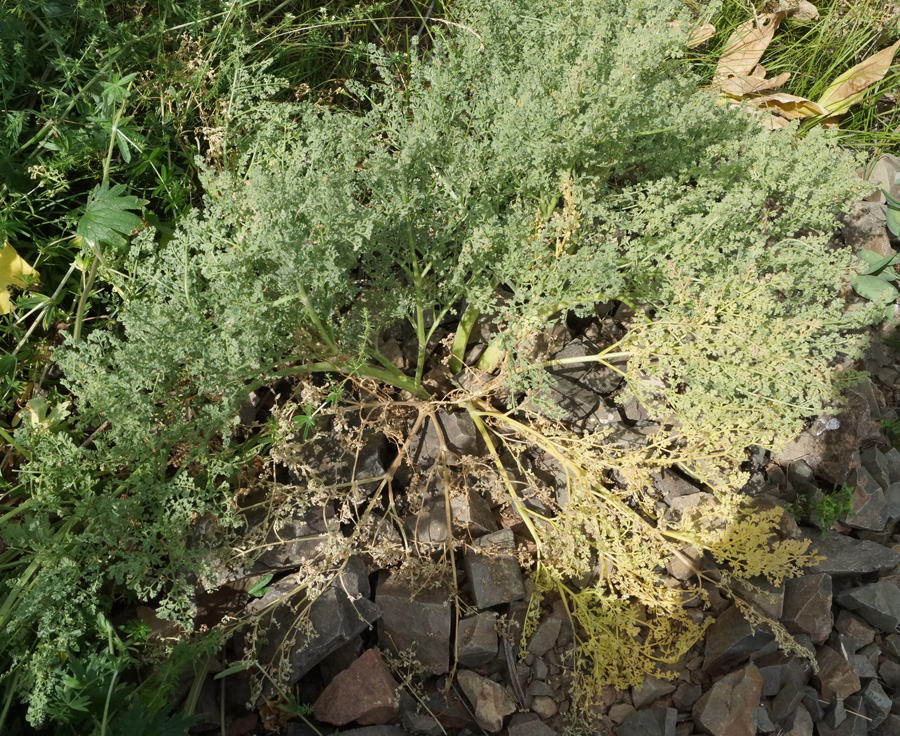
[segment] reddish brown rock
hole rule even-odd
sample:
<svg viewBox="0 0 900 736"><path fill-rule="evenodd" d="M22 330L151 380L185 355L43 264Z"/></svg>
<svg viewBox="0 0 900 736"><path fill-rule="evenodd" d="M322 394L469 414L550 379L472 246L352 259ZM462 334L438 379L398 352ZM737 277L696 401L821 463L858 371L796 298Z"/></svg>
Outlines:
<svg viewBox="0 0 900 736"><path fill-rule="evenodd" d="M398 714L396 691L399 686L392 676L379 651L371 648L361 656L347 669L337 675L316 701L313 707L314 715L318 720L338 726L355 721L361 725L382 724L394 719Z"/></svg>
<svg viewBox="0 0 900 736"><path fill-rule="evenodd" d="M845 699L860 689L861 684L859 678L846 658L834 649L827 646L817 648L816 656L819 667L819 672L813 676L813 682L818 688L823 699L830 702L835 696Z"/></svg>

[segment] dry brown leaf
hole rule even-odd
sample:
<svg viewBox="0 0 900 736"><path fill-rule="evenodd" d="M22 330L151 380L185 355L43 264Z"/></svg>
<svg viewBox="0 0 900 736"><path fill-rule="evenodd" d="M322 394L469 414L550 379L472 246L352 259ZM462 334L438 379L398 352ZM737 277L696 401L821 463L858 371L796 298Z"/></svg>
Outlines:
<svg viewBox="0 0 900 736"><path fill-rule="evenodd" d="M729 78L735 76L750 76L772 39L777 28L784 16L783 12L762 14L738 26L729 38L718 64L713 80L713 85L720 86Z"/></svg>
<svg viewBox="0 0 900 736"><path fill-rule="evenodd" d="M779 87L785 83L790 77L790 73L785 72L770 79L766 79L763 75L735 76L723 81L720 88L723 93L731 95L735 97L741 97L755 93ZM762 69L762 67L757 67L757 69Z"/></svg>
<svg viewBox="0 0 900 736"><path fill-rule="evenodd" d="M817 20L819 17L819 13L816 7L811 3L804 0L795 0L792 2L783 2L777 10L785 12L786 16L796 20Z"/></svg>
<svg viewBox="0 0 900 736"><path fill-rule="evenodd" d="M858 102L865 90L882 79L890 68L895 54L900 45L899 41L877 53L843 73L832 82L817 103L832 114L842 112L852 105Z"/></svg>
<svg viewBox="0 0 900 736"><path fill-rule="evenodd" d="M822 115L826 115L829 112L816 103L805 98L784 93L775 93L751 99L753 104L791 120Z"/></svg>
<svg viewBox="0 0 900 736"><path fill-rule="evenodd" d="M688 48L694 48L700 45L714 36L716 32L715 26L713 24L707 23L691 31L687 44Z"/></svg>
<svg viewBox="0 0 900 736"><path fill-rule="evenodd" d="M774 114L763 117L761 121L762 125L772 130L778 130L787 126L790 120Z"/></svg>

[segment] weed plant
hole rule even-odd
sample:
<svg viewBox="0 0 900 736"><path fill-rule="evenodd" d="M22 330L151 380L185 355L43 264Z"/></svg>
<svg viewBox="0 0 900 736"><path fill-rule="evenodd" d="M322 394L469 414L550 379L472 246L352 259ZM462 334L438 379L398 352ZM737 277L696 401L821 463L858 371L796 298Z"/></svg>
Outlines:
<svg viewBox="0 0 900 736"><path fill-rule="evenodd" d="M62 655L90 637L97 612L122 599L153 601L160 614L191 628L192 594L205 552L187 543L198 520L211 517L223 531L240 523L230 499L241 467L265 445L240 442L237 408L250 391L285 376L329 375L336 385L348 379L417 411L416 429L436 406L468 412L481 430L510 503L528 525L539 551L534 570L537 588L562 594L580 631L577 662L593 683L635 684L684 652L703 631L679 609L683 595L661 587L661 565L686 543L711 552L730 576L782 579L811 559L806 545L774 539L777 513L752 513L738 494L746 446L778 447L825 407L854 375L834 369L834 356L859 354L858 329L876 316L870 307L849 309L837 295L853 261L850 254L826 245L837 213L867 190L853 175L857 163L820 132L765 131L750 117L717 106L684 59L689 19L678 1L460 3L458 19L436 31L430 56L412 39L403 54L368 48L373 78L347 81L348 106L340 109L319 100L284 101L267 70L234 54L221 153L198 166L204 206L184 211L174 233L149 225L115 253L116 268L98 268L116 324L64 342L53 354L72 399L73 419L26 413L13 438L22 462L2 520L11 594L0 609L9 696L26 701L34 724L51 716L67 677ZM620 372L662 428L640 451L618 448L602 432L582 438L519 406L538 406L550 376L532 358L535 339L571 312L584 316L609 299L634 306L634 325L622 340L590 358ZM424 377L439 325L463 315L452 358L461 363L472 316L484 315L499 327L488 372L463 364L458 392L435 395ZM521 505L499 458L514 438L550 453L565 473L569 502L539 516ZM713 489L722 527L689 515L677 522L660 516L647 492L649 472L676 465ZM404 373L379 350L379 337L397 323L408 324L416 342L415 367ZM322 563L333 578L354 543L336 535ZM583 591L570 582L599 563L609 572ZM316 590L328 581L311 574Z"/></svg>

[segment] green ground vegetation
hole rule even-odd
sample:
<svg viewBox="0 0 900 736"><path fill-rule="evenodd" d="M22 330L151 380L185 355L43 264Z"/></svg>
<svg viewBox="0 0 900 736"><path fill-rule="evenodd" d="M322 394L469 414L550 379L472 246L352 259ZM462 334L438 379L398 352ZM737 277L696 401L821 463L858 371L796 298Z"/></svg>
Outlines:
<svg viewBox="0 0 900 736"><path fill-rule="evenodd" d="M860 160L819 127L766 131L753 117L721 105L703 83L708 57L687 50L689 31L703 15L679 2L459 2L450 7L410 3L331 4L323 8L271 2L202 2L134 8L97 2L28 2L3 4L0 227L4 241L39 272L2 318L4 459L0 519L2 725L83 733L183 733L192 706L170 716L170 694L183 664L204 662L228 631L187 638L169 653L150 646L140 626L114 627L107 620L115 606L142 601L190 631L194 586L208 551L188 543L200 518L226 531L241 526L234 502L249 462L269 463L285 440L305 440L316 414L339 416L351 386L376 387L379 407L413 407L417 428L436 407L468 413L479 428L507 500L532 532L535 593L560 595L574 618L584 697L601 681L627 687L678 658L703 632L680 605L703 588L666 592L659 584L661 565L688 545L711 552L727 573L712 582L729 590L729 579L796 575L811 556L807 546L774 538L778 514L753 512L738 495L747 446L777 447L833 402L856 373L833 370L833 358L859 355L859 329L882 316L882 305L847 307L838 294L856 266L851 254L827 245L838 213L870 189L854 176ZM602 432L582 438L555 422L542 398L550 377L532 357L535 338L571 313L584 316L611 299L634 308L630 332L591 359L619 372L663 429L637 450ZM238 407L249 391L285 377L306 381L323 375L332 388L248 440L238 429ZM500 456L515 456L525 445L556 458L569 500L541 516L521 505ZM706 516L661 517L648 493L650 472L677 465L707 484L720 526ZM439 395L425 379L437 324L455 328L448 365L475 378ZM401 370L380 350L380 336L397 324L407 324L416 353L410 370ZM475 367L462 365L471 327L481 317L499 328L488 358ZM360 536L336 537L323 564L333 574L350 551L377 552ZM727 3L710 16L725 28L738 9ZM583 588L572 585L599 567L608 571ZM341 502L347 489L319 489Z"/></svg>

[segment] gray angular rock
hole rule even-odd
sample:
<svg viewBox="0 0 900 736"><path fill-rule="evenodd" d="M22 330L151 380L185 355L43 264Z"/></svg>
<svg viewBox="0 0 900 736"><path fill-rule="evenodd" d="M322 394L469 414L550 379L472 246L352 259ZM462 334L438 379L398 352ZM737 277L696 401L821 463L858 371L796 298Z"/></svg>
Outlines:
<svg viewBox="0 0 900 736"><path fill-rule="evenodd" d="M457 680L463 692L473 707L475 718L478 724L487 731L495 733L502 729L504 717L516 711L516 704L502 685L468 670L460 670L457 674Z"/></svg>
<svg viewBox="0 0 900 736"><path fill-rule="evenodd" d="M865 646L872 643L875 639L876 631L858 616L845 609L841 609L835 621L835 630L846 637L852 645L852 649L853 653Z"/></svg>
<svg viewBox="0 0 900 736"><path fill-rule="evenodd" d="M845 406L838 416L840 427L834 431L819 432L814 425L803 432L772 459L779 464L786 465L801 459L807 462L818 477L839 485L846 480L850 469L859 465L859 449L867 438L878 438L881 428L877 421L880 416L870 381L863 381L847 391Z"/></svg>
<svg viewBox="0 0 900 736"><path fill-rule="evenodd" d="M889 479L891 484L900 482L900 451L893 447L891 447L883 452L883 459L887 468Z"/></svg>
<svg viewBox="0 0 900 736"><path fill-rule="evenodd" d="M711 676L728 671L748 658L752 654L775 639L771 634L759 628L752 627L740 613L736 606L731 606L721 614L707 631L706 637L703 669ZM754 669L758 675L758 670Z"/></svg>
<svg viewBox="0 0 900 736"><path fill-rule="evenodd" d="M888 462L883 451L877 445L862 451L860 455L861 466L868 471L882 489L886 489L890 484L890 475Z"/></svg>
<svg viewBox="0 0 900 736"><path fill-rule="evenodd" d="M410 440L409 454L412 465L421 470L430 467L446 448L445 459L448 465L458 465L462 456L481 454L484 448L483 440L470 416L465 412L448 412L440 410L425 420L423 428Z"/></svg>
<svg viewBox="0 0 900 736"><path fill-rule="evenodd" d="M789 730L784 731L784 736L813 736L813 720L806 708L799 704L794 714Z"/></svg>
<svg viewBox="0 0 900 736"><path fill-rule="evenodd" d="M702 694L702 688L700 685L688 682L681 682L677 687L672 697L673 705L680 711L689 711L693 706Z"/></svg>
<svg viewBox="0 0 900 736"><path fill-rule="evenodd" d="M832 580L829 574L820 573L787 580L785 586L784 603L781 621L790 633L807 633L815 644L822 643L828 638L833 626L833 617L831 612L832 596Z"/></svg>
<svg viewBox="0 0 900 736"><path fill-rule="evenodd" d="M765 703L760 703L757 707L754 713L754 723L758 733L771 733L776 732L777 728L771 719Z"/></svg>
<svg viewBox="0 0 900 736"><path fill-rule="evenodd" d="M459 621L457 632L457 652L459 665L473 669L490 663L497 656L498 648L498 635L496 629L496 615L490 612L483 612L464 618Z"/></svg>
<svg viewBox="0 0 900 736"><path fill-rule="evenodd" d="M456 535L464 539L475 539L497 530L497 524L492 514L490 505L483 495L468 487L463 493L452 496L450 500L451 514L451 521Z"/></svg>
<svg viewBox="0 0 900 736"><path fill-rule="evenodd" d="M876 572L887 572L900 564L900 556L894 551L874 542L860 540L829 530L823 539L819 533L810 530L805 532L805 537L811 540L811 550L825 558L807 568L809 573L824 573L836 577L860 576Z"/></svg>
<svg viewBox="0 0 900 736"><path fill-rule="evenodd" d="M467 729L476 727L468 708L453 689L446 693L435 692L422 696L420 702L405 692L401 693L399 706L401 720L408 730L416 734L426 734L426 736L436 736L445 734L447 729Z"/></svg>
<svg viewBox="0 0 900 736"><path fill-rule="evenodd" d="M557 732L542 722L535 714L518 713L513 716L507 729L508 736L557 736Z"/></svg>
<svg viewBox="0 0 900 736"><path fill-rule="evenodd" d="M845 700L860 689L861 682L846 658L840 653L828 646L821 646L816 649L816 657L819 667L819 672L813 675L813 681L824 700L830 701L837 696Z"/></svg>
<svg viewBox="0 0 900 736"><path fill-rule="evenodd" d="M884 203L886 199L882 188L886 189L894 198L900 198L900 183L897 178L900 173L900 158L890 154L884 154L878 160L868 176L868 181L874 184L878 187L875 191L866 197L865 201L871 202Z"/></svg>
<svg viewBox="0 0 900 736"><path fill-rule="evenodd" d="M383 613L378 628L379 644L393 652L413 650L415 656L426 672L433 674L444 674L450 670L451 594L449 587L445 585L413 592L408 582L397 575L392 575L379 584L376 590L376 602Z"/></svg>
<svg viewBox="0 0 900 736"><path fill-rule="evenodd" d="M650 474L653 480L653 484L663 495L663 501L668 505L673 498L692 494L698 492L699 488L685 479L669 470L662 470L657 473Z"/></svg>
<svg viewBox="0 0 900 736"><path fill-rule="evenodd" d="M636 713L636 709L633 705L626 703L616 703L610 707L607 716L610 721L614 724L619 725Z"/></svg>
<svg viewBox="0 0 900 736"><path fill-rule="evenodd" d="M896 524L900 519L900 482L892 482L886 488L884 493L886 506L886 513L888 517L888 525Z"/></svg>
<svg viewBox="0 0 900 736"><path fill-rule="evenodd" d="M888 521L890 512L885 497L884 490L878 482L866 468L861 467L854 470L850 477L850 482L853 487L851 502L852 513L842 520L850 528L874 531L883 531Z"/></svg>
<svg viewBox="0 0 900 736"><path fill-rule="evenodd" d="M281 661L283 645L286 635L297 639L287 655L289 673L286 686L292 687L298 680L326 657L370 627L380 616L380 608L368 599L369 587L367 571L362 559L351 556L338 578L309 607L309 621L312 633L297 635L298 611L304 609L305 575L300 573L287 576L270 587L264 596L254 601L244 610L248 613L257 613L280 601L260 623L261 633L266 633L266 639L257 652L258 661L270 666ZM269 695L275 694L273 689L263 690Z"/></svg>
<svg viewBox="0 0 900 736"><path fill-rule="evenodd" d="M849 654L848 661L856 675L862 680L877 677L877 672L875 667L869 658L860 654Z"/></svg>
<svg viewBox="0 0 900 736"><path fill-rule="evenodd" d="M545 720L554 716L558 711L559 707L553 697L541 695L542 696L536 696L531 700L530 710Z"/></svg>
<svg viewBox="0 0 900 736"><path fill-rule="evenodd" d="M756 666L751 664L741 670L729 674L719 680L697 701L692 710L693 719L696 727L709 736L753 736L757 733L754 717L760 698L762 679Z"/></svg>
<svg viewBox="0 0 900 736"><path fill-rule="evenodd" d="M446 505L443 496L427 500L420 511L407 517L404 521L404 526L419 545L445 545L449 538L447 523Z"/></svg>
<svg viewBox="0 0 900 736"><path fill-rule="evenodd" d="M762 697L776 697L790 681L800 687L808 682L811 670L810 664L802 657L790 655L782 651L777 651L770 654L754 657L754 663L760 671L763 681ZM801 642L805 635L797 635L796 639L802 646L806 646L806 642ZM811 654L814 655L814 648L810 641L808 648Z"/></svg>
<svg viewBox="0 0 900 736"><path fill-rule="evenodd" d="M788 680L780 692L775 697L772 703L770 713L772 718L775 722L785 726L789 724L795 712L802 701L805 694L805 688L792 680Z"/></svg>
<svg viewBox="0 0 900 736"><path fill-rule="evenodd" d="M563 376L554 376L552 385L542 391L541 398L554 404L561 410L563 419L572 424L575 428L583 430L597 428L601 423L599 416L607 412L606 403L600 395L579 381ZM529 406L531 402L525 401L525 407Z"/></svg>
<svg viewBox="0 0 900 736"><path fill-rule="evenodd" d="M627 718L616 731L616 736L676 736L677 712L674 708L665 708L661 706L656 705L637 711Z"/></svg>
<svg viewBox="0 0 900 736"><path fill-rule="evenodd" d="M897 736L900 732L900 715L893 714L889 714L885 720L880 725L870 732L870 736Z"/></svg>
<svg viewBox="0 0 900 736"><path fill-rule="evenodd" d="M660 697L675 692L676 686L673 682L650 676L644 679L641 685L632 688L632 701L633 705L636 709L640 709L656 700Z"/></svg>
<svg viewBox="0 0 900 736"><path fill-rule="evenodd" d="M866 202L860 202L852 206L849 211L839 218L843 225L842 233L845 243L855 251L861 248L874 250L880 254L886 255L892 251L884 220L880 216L884 207L878 204Z"/></svg>
<svg viewBox="0 0 900 736"><path fill-rule="evenodd" d="M861 694L867 705L867 713L871 720L869 729L875 729L886 719L891 710L892 702L882 687L876 680L871 680L863 689Z"/></svg>
<svg viewBox="0 0 900 736"><path fill-rule="evenodd" d="M771 583L764 577L755 577L748 581L750 585L738 579L732 581L732 590L743 600L750 603L757 609L767 616L776 620L782 618L786 589L784 584L776 586Z"/></svg>
<svg viewBox="0 0 900 736"><path fill-rule="evenodd" d="M521 571L515 553L515 542L512 530L507 528L479 538L473 545L466 547L464 554L464 563L475 606L479 608L485 608L522 599L525 593Z"/></svg>
<svg viewBox="0 0 900 736"><path fill-rule="evenodd" d="M879 581L845 591L837 596L837 603L847 609L856 613L871 625L885 632L894 632L900 622L900 589L895 583L886 581Z"/></svg>
<svg viewBox="0 0 900 736"><path fill-rule="evenodd" d="M882 641L884 653L895 661L900 662L900 634L892 633L884 637ZM867 644L872 642L866 642Z"/></svg>
<svg viewBox="0 0 900 736"><path fill-rule="evenodd" d="M853 696L846 699L846 717L838 727L832 727L824 722L817 724L819 736L866 736L868 724L865 703L860 696Z"/></svg>
<svg viewBox="0 0 900 736"><path fill-rule="evenodd" d="M561 630L562 622L561 618L554 612L549 615L542 620L528 642L527 651L537 657L541 657L554 646Z"/></svg>
<svg viewBox="0 0 900 736"><path fill-rule="evenodd" d="M289 444L281 448L280 458L288 468L291 478L302 484L307 477L315 477L327 485L347 484L353 482L366 486L365 491L373 492L377 484L371 481L382 477L387 469L389 442L383 433L371 429L363 431L359 439L359 449L351 452L346 449L331 432L321 432L307 440Z"/></svg>
<svg viewBox="0 0 900 736"><path fill-rule="evenodd" d="M886 658L878 667L878 674L882 681L889 687L896 691L900 689L900 664Z"/></svg>

